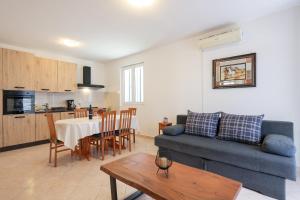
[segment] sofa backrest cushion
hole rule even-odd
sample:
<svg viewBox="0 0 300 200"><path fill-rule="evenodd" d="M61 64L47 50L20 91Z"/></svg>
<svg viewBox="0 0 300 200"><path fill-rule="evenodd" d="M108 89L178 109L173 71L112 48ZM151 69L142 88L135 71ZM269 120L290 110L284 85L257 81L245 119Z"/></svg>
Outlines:
<svg viewBox="0 0 300 200"><path fill-rule="evenodd" d="M261 132L262 120L264 116L265 115L260 115L256 116L252 115L236 115L232 114L222 113L221 116L220 125L219 129L218 136L219 139L235 141L244 143L253 144L259 144L261 141Z"/></svg>
<svg viewBox="0 0 300 200"><path fill-rule="evenodd" d="M185 132L186 134L202 136L211 137L215 137L217 133L217 129L220 116L220 113L198 113L190 111L188 111L188 114L186 123Z"/></svg>
<svg viewBox="0 0 300 200"><path fill-rule="evenodd" d="M293 122L285 121L277 121L267 120L263 120L262 124L261 133L262 140L264 137L270 134L277 134L286 136L292 138L290 139L294 139L293 132ZM177 115L177 124L181 124L186 125L187 115L181 114L182 115Z"/></svg>

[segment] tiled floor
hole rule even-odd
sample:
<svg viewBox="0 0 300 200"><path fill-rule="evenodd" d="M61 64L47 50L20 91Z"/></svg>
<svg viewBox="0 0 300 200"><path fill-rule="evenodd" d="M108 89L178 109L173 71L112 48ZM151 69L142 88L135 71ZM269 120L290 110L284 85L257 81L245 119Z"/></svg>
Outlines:
<svg viewBox="0 0 300 200"><path fill-rule="evenodd" d="M106 200L110 200L110 192L109 177L104 173L99 170L101 164L129 155L129 152L123 151L122 155L118 155L114 157L107 155L105 161L98 160L95 153L91 161L84 160L80 160L76 158L71 159L69 152L61 153L58 158L58 167L54 168L51 164L48 164L48 145L42 145L8 152L0 153L0 199L7 200L51 200ZM153 139L142 137L137 137L137 142L133 147L132 153L139 152L144 152L152 154L156 153L157 149L153 144ZM287 181L287 200L295 200L300 198L300 181L296 182ZM238 197L239 200L254 200L271 199L255 192L243 188ZM118 181L118 193L120 200L136 190ZM139 199L152 199L144 196ZM298 181L300 177L300 173L298 177Z"/></svg>

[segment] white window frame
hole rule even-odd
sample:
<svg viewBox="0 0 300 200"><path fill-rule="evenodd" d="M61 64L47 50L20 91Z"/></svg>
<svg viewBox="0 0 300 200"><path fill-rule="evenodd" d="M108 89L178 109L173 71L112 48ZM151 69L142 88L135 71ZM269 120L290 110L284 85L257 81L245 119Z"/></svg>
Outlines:
<svg viewBox="0 0 300 200"><path fill-rule="evenodd" d="M140 62L142 63L138 63L126 66L121 68L120 73L120 83L121 93L120 104L123 105L140 105L144 103L144 62ZM143 75L143 79L141 83L141 91L143 91L141 95L142 101L140 102L136 102L136 93L135 74L135 69L141 67L142 67L143 72L142 77ZM131 98L131 102L125 102L125 84L124 71L130 69L131 69L131 94L132 94Z"/></svg>

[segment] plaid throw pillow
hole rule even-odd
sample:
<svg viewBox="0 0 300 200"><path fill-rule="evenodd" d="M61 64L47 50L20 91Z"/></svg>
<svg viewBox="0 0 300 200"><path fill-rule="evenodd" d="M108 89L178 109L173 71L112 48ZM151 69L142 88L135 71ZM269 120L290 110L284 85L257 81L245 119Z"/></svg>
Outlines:
<svg viewBox="0 0 300 200"><path fill-rule="evenodd" d="M186 124L185 132L186 134L202 136L210 137L214 137L216 136L218 123L220 117L220 113L199 113L188 111L188 114Z"/></svg>
<svg viewBox="0 0 300 200"><path fill-rule="evenodd" d="M236 141L244 143L253 144L259 144L261 141L261 128L262 122L264 115L253 116L247 115L237 115L222 113L221 116L219 131L218 136L219 139Z"/></svg>

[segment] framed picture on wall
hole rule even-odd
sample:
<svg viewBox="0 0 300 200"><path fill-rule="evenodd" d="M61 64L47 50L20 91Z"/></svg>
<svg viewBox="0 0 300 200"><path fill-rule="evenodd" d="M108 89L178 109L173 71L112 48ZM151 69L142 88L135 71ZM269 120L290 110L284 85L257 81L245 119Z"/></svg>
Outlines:
<svg viewBox="0 0 300 200"><path fill-rule="evenodd" d="M256 87L256 53L247 54L231 57L224 58L218 59L213 60L213 89L230 88L254 87Z"/></svg>

